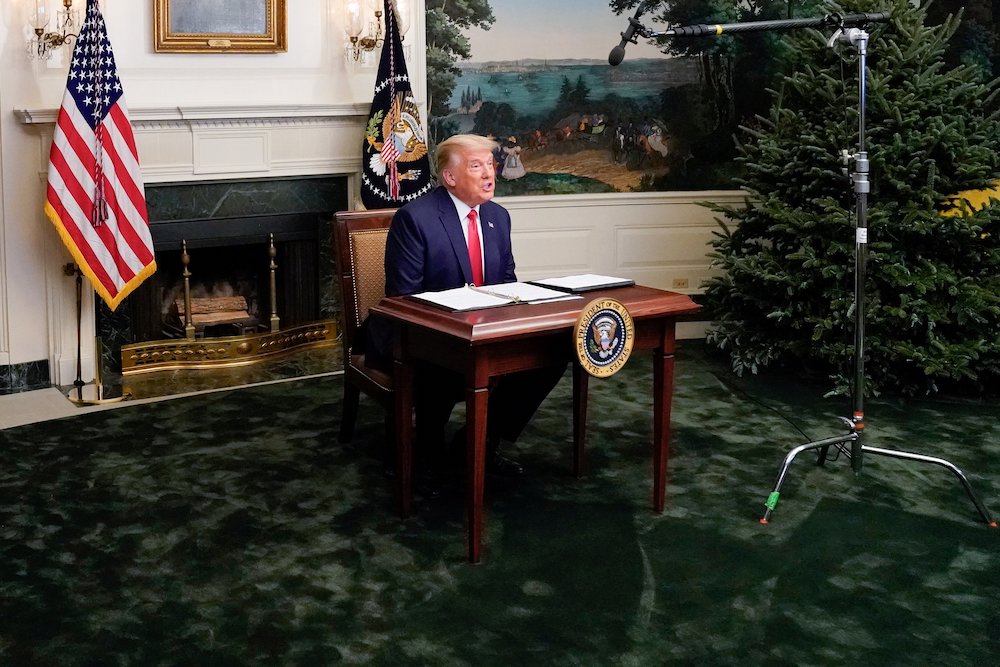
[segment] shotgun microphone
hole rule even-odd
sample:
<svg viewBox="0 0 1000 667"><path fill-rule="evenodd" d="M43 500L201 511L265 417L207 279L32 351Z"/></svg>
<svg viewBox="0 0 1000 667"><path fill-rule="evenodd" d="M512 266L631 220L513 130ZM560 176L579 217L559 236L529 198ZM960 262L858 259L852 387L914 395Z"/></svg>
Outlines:
<svg viewBox="0 0 1000 667"><path fill-rule="evenodd" d="M611 66L617 66L623 61L625 54L625 48L628 43L637 43L636 38L636 34L644 37L648 35L648 31L639 21L640 16L646 11L647 0L643 0L637 8L635 13L629 20L629 25L625 32L621 33L622 38L619 44L612 49L609 54L608 61Z"/></svg>

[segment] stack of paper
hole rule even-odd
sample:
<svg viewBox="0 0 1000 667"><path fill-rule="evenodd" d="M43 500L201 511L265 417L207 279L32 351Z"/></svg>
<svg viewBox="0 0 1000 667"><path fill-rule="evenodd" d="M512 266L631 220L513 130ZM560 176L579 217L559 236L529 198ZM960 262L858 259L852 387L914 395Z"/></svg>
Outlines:
<svg viewBox="0 0 1000 667"><path fill-rule="evenodd" d="M412 295L412 297L453 311L464 311L523 303L533 304L549 301L576 298L560 291L528 283L516 282L478 287L468 285L454 289L435 292L425 292Z"/></svg>

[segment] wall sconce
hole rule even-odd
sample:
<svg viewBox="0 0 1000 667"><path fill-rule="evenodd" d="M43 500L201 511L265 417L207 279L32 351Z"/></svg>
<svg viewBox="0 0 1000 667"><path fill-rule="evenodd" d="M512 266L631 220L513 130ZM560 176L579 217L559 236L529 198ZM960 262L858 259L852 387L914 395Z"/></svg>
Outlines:
<svg viewBox="0 0 1000 667"><path fill-rule="evenodd" d="M344 25L348 40L347 50L348 58L356 62L361 61L367 65L369 60L369 55L381 47L384 41L383 24L383 0L344 0ZM410 0L396 0L390 4L393 6L397 25L401 38L409 28L410 20Z"/></svg>
<svg viewBox="0 0 1000 667"><path fill-rule="evenodd" d="M61 0L63 9L56 12L55 31L46 31L50 21L50 14L48 6L48 0L29 0L33 5L33 9L29 11L28 22L35 36L29 39L28 54L31 59L47 60L51 58L53 51L67 44L71 44L77 38L80 21L78 11L73 9L73 0Z"/></svg>
<svg viewBox="0 0 1000 667"><path fill-rule="evenodd" d="M365 0L345 0L345 28L349 42L348 51L355 62L361 60L362 54L370 53L383 44L382 15L381 3L374 8Z"/></svg>

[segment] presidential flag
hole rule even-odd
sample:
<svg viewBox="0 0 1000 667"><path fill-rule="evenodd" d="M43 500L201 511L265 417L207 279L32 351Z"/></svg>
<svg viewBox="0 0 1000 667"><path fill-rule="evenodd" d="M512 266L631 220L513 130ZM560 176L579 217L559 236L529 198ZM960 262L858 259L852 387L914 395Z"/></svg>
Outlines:
<svg viewBox="0 0 1000 667"><path fill-rule="evenodd" d="M94 289L112 310L147 277L156 270L141 173L134 138L104 21L97 0L88 0L85 19L74 47L66 89L56 123L50 153L45 211L83 274L87 276Z"/></svg>
<svg viewBox="0 0 1000 667"><path fill-rule="evenodd" d="M363 147L361 196L366 209L396 208L431 190L430 170L426 137L412 92L403 53L402 41L390 0L384 0L385 36Z"/></svg>

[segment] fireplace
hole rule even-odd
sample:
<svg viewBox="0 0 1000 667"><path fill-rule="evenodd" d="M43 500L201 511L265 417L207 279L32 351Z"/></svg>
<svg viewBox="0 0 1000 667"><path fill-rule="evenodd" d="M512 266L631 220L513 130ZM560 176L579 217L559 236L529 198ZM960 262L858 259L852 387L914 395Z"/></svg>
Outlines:
<svg viewBox="0 0 1000 667"><path fill-rule="evenodd" d="M123 372L123 345L126 349L125 372L136 369L127 358L136 359L135 347L160 357L207 362L227 344L231 350L247 350L234 336L267 336L271 331L297 332L296 340L330 334L328 327L309 325L336 318L338 310L328 231L335 211L347 208L347 178L327 176L173 184L147 186L146 192L157 270L112 313L104 307L98 314L98 329L102 344L103 369L113 374ZM296 342L279 336L261 343L275 351L293 346ZM187 304L192 303L191 329L187 320Z"/></svg>
<svg viewBox="0 0 1000 667"><path fill-rule="evenodd" d="M133 293L129 301L134 342L184 337L185 272L191 298L202 301L213 299L232 312L235 299L241 299L246 316L242 322L209 321L198 326L198 337L217 337L264 330L271 315L270 265L275 264L275 305L282 326L291 326L320 319L320 273L319 228L323 222L313 214L288 214L185 221L152 225L157 272Z"/></svg>

